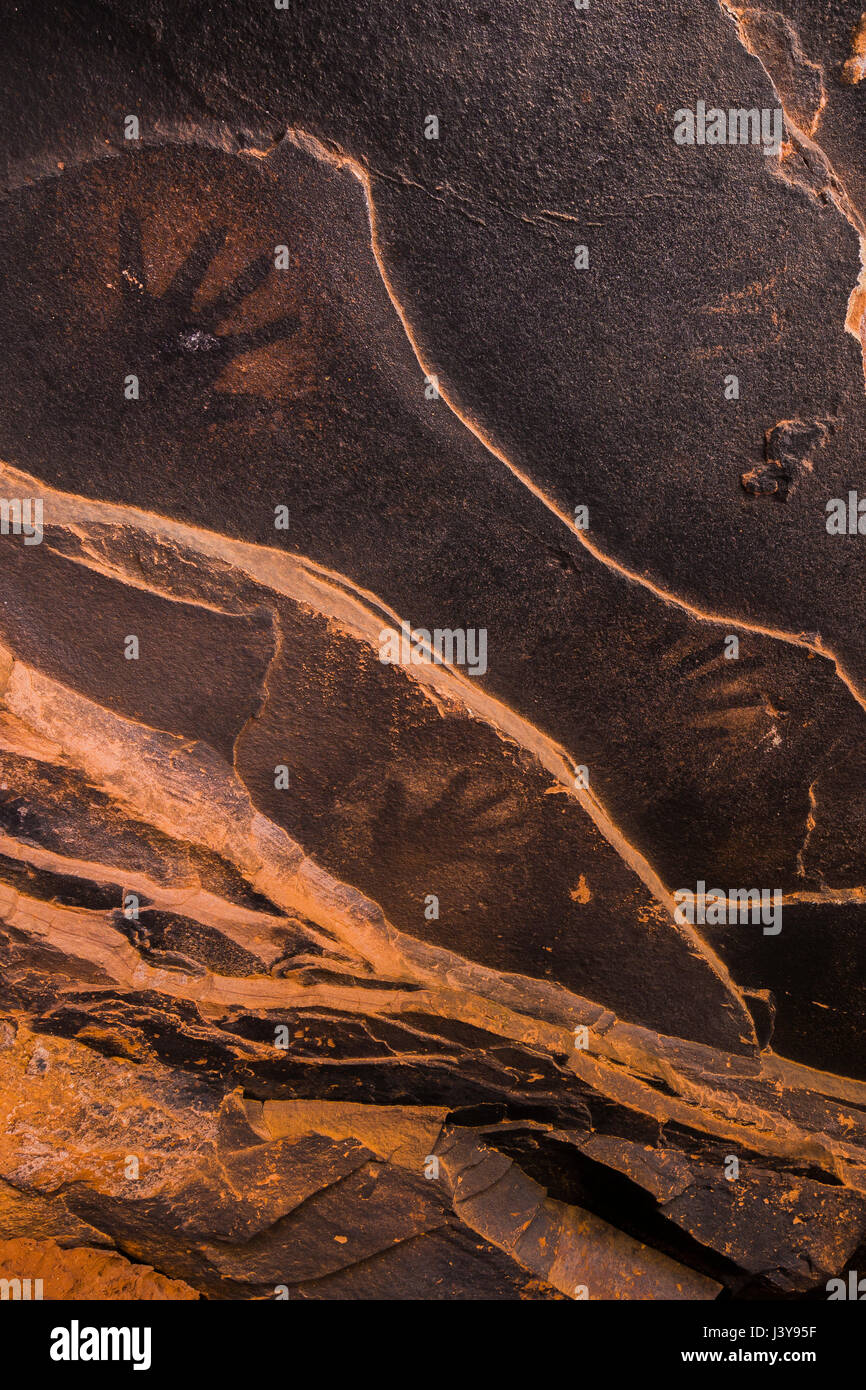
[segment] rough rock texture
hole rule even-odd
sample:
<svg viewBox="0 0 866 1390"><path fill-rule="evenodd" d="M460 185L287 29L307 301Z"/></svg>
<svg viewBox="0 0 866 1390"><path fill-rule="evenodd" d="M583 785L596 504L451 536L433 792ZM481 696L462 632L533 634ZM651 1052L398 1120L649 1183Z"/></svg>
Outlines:
<svg viewBox="0 0 866 1390"><path fill-rule="evenodd" d="M865 493L866 20L850 0L774 0L774 11L716 0L567 4L268 0L79 0L46 8L3 4L0 307L0 1293L30 1279L51 1299L680 1299L825 1297L827 1281L862 1263L866 1232L866 636L857 495ZM699 105L780 115L780 145L677 142L676 118Z"/></svg>

